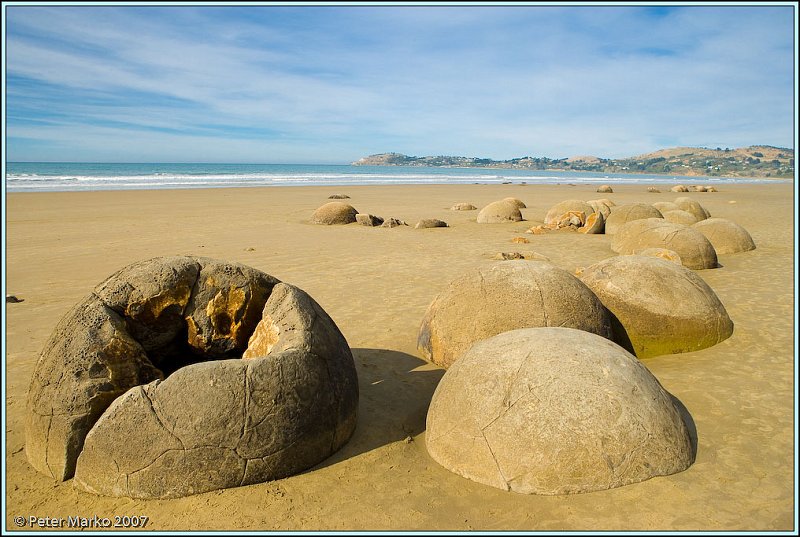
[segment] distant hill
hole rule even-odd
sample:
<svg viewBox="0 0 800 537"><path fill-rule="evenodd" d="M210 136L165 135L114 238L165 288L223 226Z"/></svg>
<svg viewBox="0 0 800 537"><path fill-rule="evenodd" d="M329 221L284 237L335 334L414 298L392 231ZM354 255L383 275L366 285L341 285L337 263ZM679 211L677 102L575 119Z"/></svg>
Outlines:
<svg viewBox="0 0 800 537"><path fill-rule="evenodd" d="M638 173L693 176L792 178L794 171L794 149L769 146L751 146L737 149L677 147L621 159L609 159L593 156L575 156L567 158L552 159L547 157L525 157L498 161L484 158L451 156L427 156L423 157L409 156L398 153L386 153L371 155L355 161L352 165L461 167L503 168L541 170L590 171L605 173Z"/></svg>

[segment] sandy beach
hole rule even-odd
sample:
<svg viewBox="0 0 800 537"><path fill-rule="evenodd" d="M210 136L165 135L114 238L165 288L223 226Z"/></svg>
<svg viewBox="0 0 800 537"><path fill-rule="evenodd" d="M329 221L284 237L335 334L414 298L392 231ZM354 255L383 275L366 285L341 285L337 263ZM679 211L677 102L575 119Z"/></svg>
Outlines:
<svg viewBox="0 0 800 537"><path fill-rule="evenodd" d="M559 530L704 531L792 530L795 521L794 306L794 186L786 183L718 185L719 192L675 194L666 181L658 194L647 192L645 185L615 185L613 194L597 194L595 184L296 187L105 192L17 193L7 194L7 292L24 301L6 304L6 530L29 529L15 526L14 517L82 517L147 516L147 530L424 530L555 531ZM720 268L697 272L716 292L735 325L732 337L703 351L649 358L643 363L690 412L697 439L696 461L684 472L606 491L564 496L519 495L482 485L453 474L431 459L425 448L425 414L443 370L423 361L415 345L420 322L433 298L464 271L499 262L492 257L501 252L538 253L569 272L612 256L610 236L573 233L524 234L524 230L541 223L549 207L563 200L609 198L616 203L672 201L680 195L698 200L713 216L730 219L748 229L757 246L754 251L719 256ZM281 480L171 500L140 500L100 497L73 489L72 481L56 482L36 472L26 460L24 426L26 395L36 359L59 319L108 275L135 261L166 255L197 255L246 264L306 290L330 314L352 347L359 379L360 399L358 426L352 438L339 452L307 472ZM409 227L324 226L308 223L313 211L341 192L358 211L407 221ZM523 223L477 224L477 211L450 211L451 205L463 201L479 207L511 195L525 202ZM423 217L447 221L449 228L415 230L413 224ZM513 237L528 237L528 244L512 244Z"/></svg>

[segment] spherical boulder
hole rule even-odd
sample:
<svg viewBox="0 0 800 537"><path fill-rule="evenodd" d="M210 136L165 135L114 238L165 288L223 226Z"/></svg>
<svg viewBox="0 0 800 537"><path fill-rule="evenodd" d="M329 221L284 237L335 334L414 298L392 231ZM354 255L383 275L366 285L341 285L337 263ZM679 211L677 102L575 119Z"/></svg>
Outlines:
<svg viewBox="0 0 800 537"><path fill-rule="evenodd" d="M432 301L425 314L419 330L417 345L420 352L426 360L447 368L475 342L509 330L526 327L565 326L595 333L605 337L611 337L610 316L595 295L572 274L545 261L504 261L489 267L471 271L456 279Z"/></svg>
<svg viewBox="0 0 800 537"><path fill-rule="evenodd" d="M338 202L334 201L325 204L314 211L311 218L311 222L315 224L328 225L342 225L356 222L356 216L359 212L350 205L343 202Z"/></svg>
<svg viewBox="0 0 800 537"><path fill-rule="evenodd" d="M580 200L570 199L558 203L549 209L544 218L544 224L547 225L557 223L560 218L565 214L569 212L582 212L586 215L593 213L594 209L586 202Z"/></svg>
<svg viewBox="0 0 800 537"><path fill-rule="evenodd" d="M693 214L683 210L679 209L677 210L662 211L663 217L667 222L689 226L697 222L697 217Z"/></svg>
<svg viewBox="0 0 800 537"><path fill-rule="evenodd" d="M698 270L715 268L719 266L715 249L708 239L701 233L691 227L679 224L674 224L662 219L653 218L633 221L621 226L612 241L611 248L619 254L637 254L643 249L656 247L669 249L678 253L684 266Z"/></svg>
<svg viewBox="0 0 800 537"><path fill-rule="evenodd" d="M756 246L751 236L747 230L735 222L721 218L708 218L692 225L692 228L703 234L711 243L718 254L724 254L735 253L753 250Z"/></svg>
<svg viewBox="0 0 800 537"><path fill-rule="evenodd" d="M695 215L698 221L706 219L710 217L710 213L698 202L688 197L680 197L675 199L675 204L679 206L680 209Z"/></svg>
<svg viewBox="0 0 800 537"><path fill-rule="evenodd" d="M642 203L633 203L613 207L610 214L606 219L605 228L605 233L610 235L615 234L622 225L634 220L649 218L664 218L660 211L654 207L650 205Z"/></svg>
<svg viewBox="0 0 800 537"><path fill-rule="evenodd" d="M614 340L641 359L657 355L690 352L710 347L728 338L733 333L733 324L717 295L696 273L676 263L657 257L634 255L625 255L607 259L585 268L579 277L613 314Z"/></svg>
<svg viewBox="0 0 800 537"><path fill-rule="evenodd" d="M506 201L511 203L515 205L517 208L522 209L527 208L526 204L519 199L517 198L511 197L507 197L502 200L502 201Z"/></svg>
<svg viewBox="0 0 800 537"><path fill-rule="evenodd" d="M109 277L60 321L36 364L29 391L26 419L26 454L36 470L61 481L76 474L76 485L100 494L146 497L173 497L273 478L254 457L245 461L244 429L217 429L235 408L259 435L257 443L283 445L284 454L269 460L277 476L300 471L292 460L320 462L345 442L354 428L358 395L355 369L349 347L335 325L307 295L260 271L239 264L198 257L155 258L128 266ZM309 321L282 329L324 344L295 341L291 344L299 368L291 377L278 370L279 383L296 394L309 389L315 392L314 408L298 408L290 398L279 399L272 411L289 413L296 421L284 425L296 432L289 445L255 424L260 421L246 409L262 386L239 365L260 325L272 318L288 323L293 314ZM204 431L203 441L173 434L177 422L187 420ZM319 362L339 369L335 374L324 372L326 381L319 384ZM171 399L152 399L154 393L173 387ZM167 411L185 415L166 422L160 421ZM198 365L204 372L201 381L192 373ZM238 473L241 466L248 466L247 475ZM279 360L275 350L264 354ZM202 391L209 399L197 398ZM231 451L233 443L242 449Z"/></svg>
<svg viewBox="0 0 800 537"><path fill-rule="evenodd" d="M506 200L499 200L491 203L481 209L477 216L477 223L501 223L522 221L523 218L518 206L514 203Z"/></svg>
<svg viewBox="0 0 800 537"><path fill-rule="evenodd" d="M475 344L444 374L435 391L427 415L426 446L431 457L448 470L479 483L518 493L548 495L581 493L610 489L684 471L695 459L688 430L672 398L642 363L616 344L594 334L568 328L552 327L520 329L506 332Z"/></svg>

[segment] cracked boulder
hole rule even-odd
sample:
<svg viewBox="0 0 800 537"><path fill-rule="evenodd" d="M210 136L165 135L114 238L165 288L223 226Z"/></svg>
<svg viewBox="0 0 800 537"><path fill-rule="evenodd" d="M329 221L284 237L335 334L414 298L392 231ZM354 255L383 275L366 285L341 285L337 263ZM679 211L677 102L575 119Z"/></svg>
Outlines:
<svg viewBox="0 0 800 537"><path fill-rule="evenodd" d="M730 337L733 331L733 324L725 308L711 287L696 273L674 262L656 257L636 255L625 255L607 259L585 268L580 277L613 315L614 341L640 358L695 351L710 347Z"/></svg>
<svg viewBox="0 0 800 537"><path fill-rule="evenodd" d="M558 495L605 490L680 472L691 466L694 456L688 430L672 398L643 364L615 343L591 333L568 328L549 327L512 330L475 344L445 373L435 391L427 415L426 446L431 457L448 470L479 483L523 494Z"/></svg>
<svg viewBox="0 0 800 537"><path fill-rule="evenodd" d="M663 218L650 218L631 221L620 227L611 242L611 249L619 254L626 255L639 254L643 249L656 248L663 248L671 250L678 254L684 266L696 270L717 268L719 266L715 248L709 240L701 233L692 227L668 222Z"/></svg>
<svg viewBox="0 0 800 537"><path fill-rule="evenodd" d="M28 394L26 417L26 453L29 461L36 470L59 481L72 477L87 434L115 401L132 388L171 377L187 365L208 362L208 367L217 367L228 359L241 357L262 319L265 305L279 281L264 273L243 265L198 257L162 257L136 263L122 269L97 286L92 293L68 312L55 328L34 369ZM345 341L342 352L350 353Z"/></svg>
<svg viewBox="0 0 800 537"><path fill-rule="evenodd" d="M569 212L584 213L586 216L596 211L595 210L592 205L584 201L572 199L569 199L556 204L549 209L544 218L544 225L557 224L564 214Z"/></svg>
<svg viewBox="0 0 800 537"><path fill-rule="evenodd" d="M629 222L640 219L659 218L663 218L662 213L657 209L651 205L640 203L633 203L613 207L605 222L605 233L609 235L615 234L619 228Z"/></svg>
<svg viewBox="0 0 800 537"><path fill-rule="evenodd" d="M511 198L490 203L480 210L477 216L477 223L501 223L521 221L523 220L519 205Z"/></svg>
<svg viewBox="0 0 800 537"><path fill-rule="evenodd" d="M546 261L515 261L511 260L468 272L450 283L448 287L435 298L426 311L418 333L417 348L426 360L445 368L449 367L476 342L509 330L528 327L562 326L583 330L611 338L611 322L609 313L590 289L570 273Z"/></svg>
<svg viewBox="0 0 800 537"><path fill-rule="evenodd" d="M703 234L711 243L718 254L726 254L735 253L753 250L756 246L749 232L743 227L733 221L721 218L707 218L692 225L692 228Z"/></svg>
<svg viewBox="0 0 800 537"><path fill-rule="evenodd" d="M262 319L250 339L244 358L194 364L180 369L166 379L133 388L115 401L89 432L75 472L75 487L97 494L141 498L175 498L222 488L241 486L290 476L316 465L344 445L355 429L358 398L357 380L350 348L332 320L312 298L296 287L278 283L263 309Z"/></svg>

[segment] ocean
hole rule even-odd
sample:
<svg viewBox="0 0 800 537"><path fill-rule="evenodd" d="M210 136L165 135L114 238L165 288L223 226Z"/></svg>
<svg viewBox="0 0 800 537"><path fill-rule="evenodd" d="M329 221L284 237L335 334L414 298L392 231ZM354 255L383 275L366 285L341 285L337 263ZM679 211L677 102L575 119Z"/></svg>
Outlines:
<svg viewBox="0 0 800 537"><path fill-rule="evenodd" d="M273 164L137 163L51 163L9 162L6 166L5 192L25 192L213 188L230 187L386 185L393 184L497 184L508 183L517 184L600 183L617 184L634 183L657 184L714 184L763 182L764 179L742 178L696 177L637 174L611 174L584 172L519 170L521 169L324 165Z"/></svg>

